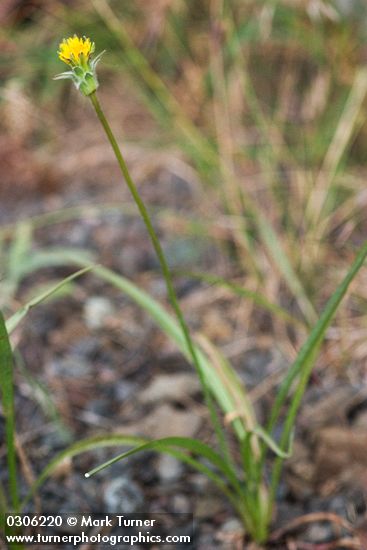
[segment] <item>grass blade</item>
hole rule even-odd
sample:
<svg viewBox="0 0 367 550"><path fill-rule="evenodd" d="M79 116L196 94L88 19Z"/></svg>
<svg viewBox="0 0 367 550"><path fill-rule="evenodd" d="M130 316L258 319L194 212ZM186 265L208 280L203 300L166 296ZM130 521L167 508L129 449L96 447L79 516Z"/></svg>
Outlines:
<svg viewBox="0 0 367 550"><path fill-rule="evenodd" d="M94 259L91 253L84 249L79 248L57 247L51 247L40 250L31 251L28 249L27 253L22 260L22 264L18 266L18 278L19 280L32 273L40 269L51 267L63 266L74 262L76 258L83 258L85 262L91 264Z"/></svg>
<svg viewBox="0 0 367 550"><path fill-rule="evenodd" d="M67 458L71 458L85 452L92 451L101 448L114 447L124 445L134 445L133 452L128 451L128 454L132 454L138 448L145 448L149 443L143 438L118 434L89 438L78 442L72 445L57 455L43 470L31 488L28 494L21 504L21 510L25 506L40 487L62 462ZM230 499L233 505L236 506L236 500L232 492L228 488L223 479L208 467L194 459L188 454L181 452L174 448L174 440L183 440L186 438L166 438L166 440L173 440L171 445L167 442L159 447L159 442L150 442L158 444L154 447L160 451L165 452L179 459L208 476ZM187 451L195 446L186 441L186 445ZM220 456L215 453L209 448L210 451L220 460ZM206 447L201 442L196 442ZM96 472L92 471L88 475ZM183 441L181 446L185 445ZM116 459L111 460L116 462Z"/></svg>
<svg viewBox="0 0 367 550"><path fill-rule="evenodd" d="M3 409L6 425L6 434L7 460L10 491L11 504L14 511L19 510L19 503L17 483L17 472L15 442L15 422L14 399L13 366L13 362L12 351L4 319L0 311L0 387L2 398Z"/></svg>
<svg viewBox="0 0 367 550"><path fill-rule="evenodd" d="M290 436L292 432L301 401L311 374L318 351L328 329L335 314L351 283L365 262L367 257L367 240L359 251L355 260L344 279L329 300L318 322L315 326L290 370L280 390L273 408L268 428L270 432L279 416L281 408L287 396L292 383L297 376L300 375L300 379L288 411L280 443L280 447L284 450L289 443ZM271 488L271 499L274 501L276 489L278 485L283 461L283 457L278 457L273 468Z"/></svg>
<svg viewBox="0 0 367 550"><path fill-rule="evenodd" d="M367 70L364 66L357 70L354 82L342 113L333 138L327 151L320 172L318 176L307 207L306 214L310 219L311 225L315 231L315 240L321 238L319 227L324 225L320 224L325 205L342 158L351 141L362 106L367 93Z"/></svg>
<svg viewBox="0 0 367 550"><path fill-rule="evenodd" d="M283 249L282 245L277 235L272 227L263 215L258 217L257 223L260 235L265 245L270 256L292 292L297 299L300 307L305 317L309 324L315 323L317 319L317 315L313 306L305 291L303 286L298 276L292 266L287 255Z"/></svg>
<svg viewBox="0 0 367 550"><path fill-rule="evenodd" d="M340 304L348 289L350 284L364 263L367 256L367 241L361 248L353 264L344 279L328 301L324 310L319 319L299 353L295 361L289 371L281 387L272 410L267 431L271 432L279 416L281 408L285 401L291 386L296 377L310 364L312 364L315 357L320 346Z"/></svg>
<svg viewBox="0 0 367 550"><path fill-rule="evenodd" d="M252 459L255 460L259 457L259 447L257 444L257 438L261 439L275 455L285 458L291 455L287 452L283 451L265 430L258 424L255 412L244 385L239 379L236 373L221 352L216 348L204 337L200 337L200 343L203 349L211 360L210 364L214 372L217 372L224 386L231 395L236 406L236 409L233 413L233 418L227 414L227 422L237 422L238 418L242 418L247 432L245 438L249 443L252 450ZM251 436L257 436L253 438L251 443Z"/></svg>
<svg viewBox="0 0 367 550"><path fill-rule="evenodd" d="M177 447L198 455L204 458L208 461L220 471L240 494L243 493L234 471L229 467L227 462L217 453L210 447L197 439L182 437L168 437L157 440L147 442L119 455L86 473L86 477L89 477L117 462L132 455L145 450L154 450L166 452L170 452L172 448Z"/></svg>
<svg viewBox="0 0 367 550"><path fill-rule="evenodd" d="M96 450L96 449L124 445L137 445L142 444L146 441L140 437L116 435L109 435L107 436L101 436L84 439L70 446L66 449L58 454L54 459L50 461L40 474L24 499L20 505L20 509L22 510L32 497L43 484L53 473L64 460L76 456L85 452Z"/></svg>
<svg viewBox="0 0 367 550"><path fill-rule="evenodd" d="M32 229L31 224L27 221L17 224L14 231L13 238L9 251L7 265L7 277L16 285L20 280L22 276L22 268L24 260L29 254L32 236Z"/></svg>
<svg viewBox="0 0 367 550"><path fill-rule="evenodd" d="M9 334L13 332L13 331L30 310L31 309L50 297L56 292L73 280L88 272L92 270L94 266L87 266L80 270L67 277L45 292L37 296L27 303L8 319L6 323L6 328Z"/></svg>

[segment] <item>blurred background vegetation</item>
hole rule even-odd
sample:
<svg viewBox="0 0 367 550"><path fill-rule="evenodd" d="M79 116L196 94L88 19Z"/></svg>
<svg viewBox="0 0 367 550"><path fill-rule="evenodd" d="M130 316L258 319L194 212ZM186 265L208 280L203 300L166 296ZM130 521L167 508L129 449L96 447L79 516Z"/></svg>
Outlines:
<svg viewBox="0 0 367 550"><path fill-rule="evenodd" d="M219 355L211 342L230 360L248 389L261 424L267 418L274 388L280 383L323 308L352 263L359 246L366 238L367 3L363 0L52 0L1 0L0 11L0 307L7 319L29 300L41 294L81 266L95 261L127 277L163 304L166 297L158 265L128 192L120 184L121 176L90 105L69 82L54 82L53 77L66 69L56 54L60 40L74 34L89 36L104 55L98 67L100 97L140 191L148 205L173 270L180 301L193 333L217 369ZM161 438L169 427L174 435L195 435L205 417L195 383L190 396L174 375L191 374L183 358L135 303L91 273L62 287L51 301L34 310L12 336L15 352L17 429L36 469L74 438L128 425L132 432ZM321 508L319 495L327 497L352 480L359 490L365 477L367 321L367 271L361 269L327 336L300 414L294 457L289 462L279 502L290 495L284 518ZM164 392L169 378L176 391L171 404L166 406L164 393L152 407L143 388L162 372ZM64 504L87 489L79 479L71 490L57 479L50 494L59 495ZM155 478L144 462L136 477L148 486ZM84 494L84 502L99 502L102 481L96 480L94 497ZM317 429L330 423L332 428L315 448ZM205 495L204 510L212 498L199 484L192 502ZM88 470L92 464L83 458L78 473ZM22 464L29 486L33 477ZM324 508L338 511L329 500Z"/></svg>
<svg viewBox="0 0 367 550"><path fill-rule="evenodd" d="M88 107L68 83L56 83L51 78L64 69L55 52L61 39L74 33L92 37L98 51L107 50L99 69L101 95L133 167L134 174L143 188L169 241L178 238L184 243L171 262L180 269L191 267L213 240L226 257L210 272L245 286L265 300L283 307L300 322L292 331L275 311L265 317L250 309L247 314L248 330L258 333L269 331L280 336L285 354L291 358L352 259L357 245L366 237L366 188L365 184L367 61L367 9L364 0L134 0L74 0L48 2L44 0L4 0L0 7L0 43L1 173L0 186L4 241L3 262L7 263L10 242L25 230L14 232L14 222L49 211L49 215L32 221L33 226L59 220L52 208L63 208L62 217L84 215L61 200L61 189L84 177L91 182L97 166L104 163L108 153L97 145L103 140ZM323 360L344 367L352 362L361 367L367 356L366 275L361 274L346 307L340 312ZM189 185L194 198L189 209L180 210L180 190L159 185L163 166ZM64 262L51 249L41 262L52 265ZM11 296L24 274L12 278ZM36 194L50 197L41 207ZM157 185L144 186L156 178Z"/></svg>

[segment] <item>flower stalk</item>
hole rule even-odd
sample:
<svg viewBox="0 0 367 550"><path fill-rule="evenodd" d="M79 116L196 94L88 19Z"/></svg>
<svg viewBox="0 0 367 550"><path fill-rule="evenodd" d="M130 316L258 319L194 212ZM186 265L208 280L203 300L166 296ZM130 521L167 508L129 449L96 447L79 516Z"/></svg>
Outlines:
<svg viewBox="0 0 367 550"><path fill-rule="evenodd" d="M199 362L191 336L176 295L170 270L168 263L146 207L131 176L128 168L119 146L95 92L89 94L89 98L101 123L112 148L126 183L145 224L158 259L166 285L169 300L174 310L185 339L193 364L197 371L203 390L206 403L210 412L211 420L215 429L219 444L223 455L229 459L229 453L224 433L214 406L213 400Z"/></svg>
<svg viewBox="0 0 367 550"><path fill-rule="evenodd" d="M96 71L96 66L104 52L91 59L95 49L95 44L86 37L80 38L76 35L64 40L59 44L58 57L72 69L56 76L55 79L68 79L72 80L77 89L90 99L114 152L116 158L127 185L145 224L161 267L162 273L165 280L169 299L174 310L183 334L192 363L196 369L203 389L205 401L210 413L212 423L215 430L222 453L230 461L230 455L225 436L207 383L201 368L190 333L179 304L174 287L170 270L158 237L155 231L146 207L129 172L128 168L112 130L96 95L96 91L99 86Z"/></svg>

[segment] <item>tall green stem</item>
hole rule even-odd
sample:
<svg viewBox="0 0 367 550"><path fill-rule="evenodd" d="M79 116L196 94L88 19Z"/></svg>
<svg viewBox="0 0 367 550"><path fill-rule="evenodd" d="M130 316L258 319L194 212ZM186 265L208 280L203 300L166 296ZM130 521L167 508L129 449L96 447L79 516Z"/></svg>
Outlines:
<svg viewBox="0 0 367 550"><path fill-rule="evenodd" d="M97 96L95 92L88 96L90 99L111 145L129 190L136 204L145 224L160 264L165 281L170 302L174 310L185 338L188 349L197 372L203 389L205 399L209 409L213 425L215 429L222 452L229 458L229 453L224 434L211 396L196 353L195 348L177 298L170 270L161 245L152 223L146 207L129 172L128 168L112 130L105 116Z"/></svg>

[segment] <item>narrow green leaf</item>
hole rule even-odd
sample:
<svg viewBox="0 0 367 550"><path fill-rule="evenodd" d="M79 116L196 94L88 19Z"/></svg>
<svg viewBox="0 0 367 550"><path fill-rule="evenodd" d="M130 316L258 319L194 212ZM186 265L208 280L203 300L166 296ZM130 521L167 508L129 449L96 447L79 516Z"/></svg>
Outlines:
<svg viewBox="0 0 367 550"><path fill-rule="evenodd" d="M242 458L243 468L245 473L246 479L251 483L254 479L254 473L256 470L256 459L253 455L251 441L253 434L252 432L248 432L245 437L240 444L240 449Z"/></svg>
<svg viewBox="0 0 367 550"><path fill-rule="evenodd" d="M306 320L311 324L317 321L317 315L313 306L307 295L299 278L289 260L276 233L263 215L261 214L257 220L257 225L262 239L267 249L275 264L286 281L289 288L297 299Z"/></svg>
<svg viewBox="0 0 367 550"><path fill-rule="evenodd" d="M6 327L9 334L13 332L13 331L30 310L31 309L50 297L64 286L71 282L71 281L92 270L94 266L87 266L80 270L67 277L46 291L37 296L27 303L8 319L6 323Z"/></svg>
<svg viewBox="0 0 367 550"><path fill-rule="evenodd" d="M237 417L232 420L233 425L240 418L242 418L247 432L245 438L251 446L252 452L252 460L255 462L259 457L259 447L255 437L252 442L248 435L257 435L277 456L288 457L288 453L284 452L271 437L257 422L256 415L251 402L248 396L246 388L240 380L228 361L217 348L205 339L201 337L200 342L203 348L207 353L209 358L211 359L210 366L213 372L218 374L223 384L223 387L227 389L232 398L236 408Z"/></svg>
<svg viewBox="0 0 367 550"><path fill-rule="evenodd" d="M23 259L21 267L19 269L19 277L22 278L40 269L49 267L62 266L69 264L73 264L76 260L82 259L85 263L91 264L93 261L93 255L88 251L84 249L61 247L46 248L32 251L28 250L26 255Z"/></svg>
<svg viewBox="0 0 367 550"><path fill-rule="evenodd" d="M32 226L27 220L16 225L14 235L8 254L7 263L7 278L12 281L16 285L22 277L22 271L25 259L28 255L31 247L32 231Z"/></svg>
<svg viewBox="0 0 367 550"><path fill-rule="evenodd" d="M257 425L253 428L252 433L253 433L259 436L260 440L261 438L270 450L271 449L276 456L283 458L290 458L292 450L290 444L289 450L286 451L281 449L281 448L261 426Z"/></svg>
<svg viewBox="0 0 367 550"><path fill-rule="evenodd" d="M22 510L39 488L64 460L86 452L95 450L99 448L114 447L124 445L134 445L133 452L128 451L129 454L136 452L137 446L146 448L147 440L143 438L118 434L112 434L110 435L86 439L76 443L60 453L45 467L31 488L28 494L21 504ZM222 478L205 465L192 458L191 456L174 448L167 443L166 445L162 444L160 449L156 444L155 450L168 453L191 466L207 476L222 490L231 501L234 506L238 508L238 502L233 494L228 488L225 482ZM172 440L185 438L167 438ZM220 456L212 451L220 460ZM191 447L190 443L186 444Z"/></svg>
<svg viewBox="0 0 367 550"><path fill-rule="evenodd" d="M241 488L235 473L232 468L229 467L227 462L217 453L207 445L197 439L182 437L169 437L147 442L117 456L92 470L85 475L89 477L117 462L134 454L146 450L157 450L170 449L176 447L189 451L206 459L221 472L236 489L241 493Z"/></svg>
<svg viewBox="0 0 367 550"><path fill-rule="evenodd" d="M96 450L96 449L124 445L134 445L143 444L146 440L140 437L116 435L112 434L112 435L92 437L77 442L61 452L53 459L46 466L31 487L27 495L21 503L20 508L22 510L32 497L43 484L53 473L61 463L65 460L86 452Z"/></svg>
<svg viewBox="0 0 367 550"><path fill-rule="evenodd" d="M315 360L320 346L341 302L345 295L348 289L350 284L366 260L367 254L367 241L361 248L353 264L344 279L328 301L318 321L314 327L285 378L278 394L272 410L267 430L270 434L279 416L281 408L285 402L291 386L296 377L305 369L310 370Z"/></svg>
<svg viewBox="0 0 367 550"><path fill-rule="evenodd" d="M12 351L8 336L4 319L0 311L0 387L2 399L3 409L6 425L6 435L7 457L8 471L10 490L11 503L14 511L18 511L19 505L17 482L17 472L15 442L15 422L14 399L13 366L13 362Z"/></svg>
<svg viewBox="0 0 367 550"><path fill-rule="evenodd" d="M345 277L329 300L318 322L315 326L306 342L302 348L295 362L291 368L279 392L271 414L268 430L270 432L279 416L281 408L287 396L293 381L299 374L300 378L290 405L288 409L280 443L280 446L283 450L288 445L294 425L296 420L297 414L313 368L317 353L334 316L351 283L365 262L367 257L367 240L360 249L354 262ZM283 462L283 457L277 457L273 468L271 486L271 502L274 502L276 490L278 486Z"/></svg>

